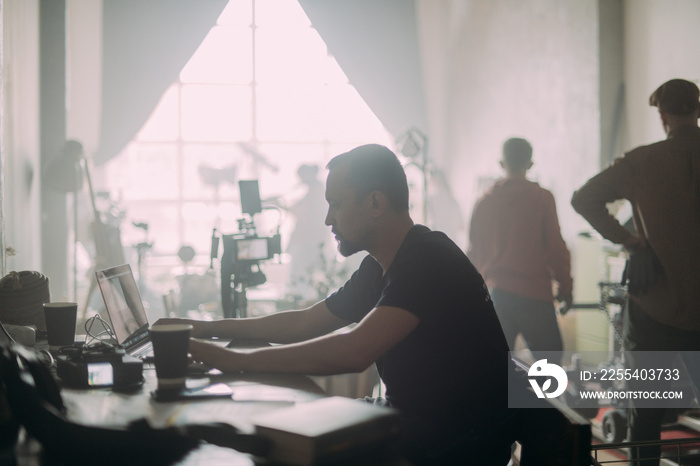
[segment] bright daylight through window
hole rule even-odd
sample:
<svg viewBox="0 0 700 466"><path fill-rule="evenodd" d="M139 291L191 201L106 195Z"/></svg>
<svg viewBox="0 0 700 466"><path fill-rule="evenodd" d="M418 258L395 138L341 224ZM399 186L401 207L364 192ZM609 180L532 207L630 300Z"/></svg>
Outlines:
<svg viewBox="0 0 700 466"><path fill-rule="evenodd" d="M259 236L281 233L284 264L269 264L268 282L283 286L289 281L294 243L306 237L323 239L324 247L314 246L327 262L309 261L296 267L323 269L338 260L331 234L323 223L326 205L323 198L324 166L332 156L361 144L372 142L391 146L391 137L353 87L296 0L231 0L214 26L180 74L180 79L168 88L145 125L125 150L106 165L105 179L117 216L121 216L122 241L130 263L137 264L135 243L153 242L145 259L150 287L158 278L158 267L182 266L176 255L182 246L191 246L198 256L182 270L187 273L204 273L209 267L210 241L214 227L221 234L238 233L238 219L242 217L237 181L257 178L264 206L274 207L254 216ZM147 224L147 231L133 227L135 223ZM307 290L319 284L306 283Z"/></svg>

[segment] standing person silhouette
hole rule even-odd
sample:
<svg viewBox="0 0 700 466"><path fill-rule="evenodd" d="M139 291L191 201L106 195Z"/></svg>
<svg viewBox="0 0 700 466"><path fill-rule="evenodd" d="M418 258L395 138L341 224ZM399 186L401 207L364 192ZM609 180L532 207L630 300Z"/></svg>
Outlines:
<svg viewBox="0 0 700 466"><path fill-rule="evenodd" d="M673 79L661 85L649 98L649 104L658 108L659 116L667 138L660 142L635 148L586 182L573 196L572 205L602 236L614 243L623 245L629 254L626 272L629 301L623 312L623 333L626 362L630 368L671 368L675 352L682 351L683 359L696 387L700 386L700 361L697 356L700 346L700 132L698 124L700 113L700 93L696 84L682 79ZM634 401L627 410L628 441L659 440L665 409L645 407L645 403ZM606 204L621 199L627 199L632 205L635 234L623 227L607 210ZM659 465L660 446L649 446L633 452L633 465ZM628 388L635 389L638 383L632 378ZM649 457L658 459L644 461L635 460Z"/></svg>
<svg viewBox="0 0 700 466"><path fill-rule="evenodd" d="M307 298L317 298L315 290L311 289L311 275L317 270L321 268L326 253L325 250L331 239L327 229L323 224L323 220L326 208L323 183L318 179L318 165L303 164L296 170L300 180L308 189L301 199L289 208L295 219L295 227L290 237L287 252L291 255L290 272L290 283L293 288Z"/></svg>
<svg viewBox="0 0 700 466"><path fill-rule="evenodd" d="M495 183L476 203L471 219L468 256L483 276L488 286L509 346L513 351L517 335L521 334L536 360L541 359L539 351L563 351L563 342L556 318L552 279L558 283L557 299L567 305L572 303L572 280L570 272L570 255L560 232L554 197L551 192L526 178L527 171L532 167L532 146L523 138L511 138L504 142L500 164L506 175Z"/></svg>

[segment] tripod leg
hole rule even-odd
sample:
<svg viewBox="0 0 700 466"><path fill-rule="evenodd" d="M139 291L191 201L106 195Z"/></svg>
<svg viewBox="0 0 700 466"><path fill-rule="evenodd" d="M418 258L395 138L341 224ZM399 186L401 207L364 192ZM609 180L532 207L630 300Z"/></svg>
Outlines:
<svg viewBox="0 0 700 466"><path fill-rule="evenodd" d="M240 306L240 294L234 287L233 291L232 310L232 317L240 318L241 317Z"/></svg>
<svg viewBox="0 0 700 466"><path fill-rule="evenodd" d="M248 317L247 312L247 298L245 285L242 285L242 289L239 296L239 300L238 311L239 317L244 317L242 318Z"/></svg>
<svg viewBox="0 0 700 466"><path fill-rule="evenodd" d="M87 293L85 300L85 304L83 308L82 315L82 319L85 319L90 303L90 299L97 286L96 278L94 274L92 274L91 280Z"/></svg>

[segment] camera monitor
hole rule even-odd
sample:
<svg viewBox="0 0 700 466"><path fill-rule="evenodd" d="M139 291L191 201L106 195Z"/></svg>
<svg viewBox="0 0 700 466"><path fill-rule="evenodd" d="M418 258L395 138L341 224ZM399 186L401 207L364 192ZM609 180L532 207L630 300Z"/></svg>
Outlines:
<svg viewBox="0 0 700 466"><path fill-rule="evenodd" d="M272 256L269 252L268 243L268 238L247 238L237 240L237 260L242 261L251 261L264 260L268 259Z"/></svg>
<svg viewBox="0 0 700 466"><path fill-rule="evenodd" d="M239 188L242 212L252 215L262 211L261 201L259 191L258 180L239 180Z"/></svg>
<svg viewBox="0 0 700 466"><path fill-rule="evenodd" d="M92 363L87 363L87 368L88 378L87 380L88 386L100 387L101 386L112 386L114 383L114 366L109 362L96 362Z"/></svg>

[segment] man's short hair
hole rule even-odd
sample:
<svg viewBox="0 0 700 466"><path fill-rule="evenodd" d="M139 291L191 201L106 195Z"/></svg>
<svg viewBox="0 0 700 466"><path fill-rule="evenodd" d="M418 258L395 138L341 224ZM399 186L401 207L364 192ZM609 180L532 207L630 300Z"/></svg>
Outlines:
<svg viewBox="0 0 700 466"><path fill-rule="evenodd" d="M532 147L528 141L522 138L510 138L503 143L503 160L509 170L518 171L527 169L532 159Z"/></svg>
<svg viewBox="0 0 700 466"><path fill-rule="evenodd" d="M330 170L342 164L348 164L348 182L356 191L358 201L373 191L382 192L387 198L392 208L398 212L406 212L409 207L409 193L406 175L401 163L393 152L384 146L376 144L370 144L357 147L348 152L336 156L329 161L326 168Z"/></svg>
<svg viewBox="0 0 700 466"><path fill-rule="evenodd" d="M681 79L673 79L664 83L652 93L649 99L649 105L658 107L661 112L682 116L687 116L700 108L700 92L696 83Z"/></svg>

